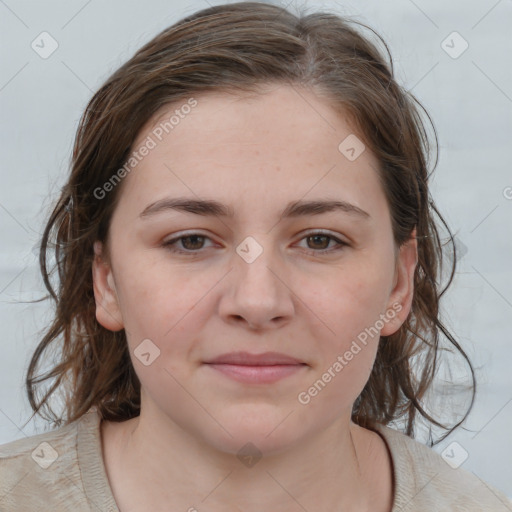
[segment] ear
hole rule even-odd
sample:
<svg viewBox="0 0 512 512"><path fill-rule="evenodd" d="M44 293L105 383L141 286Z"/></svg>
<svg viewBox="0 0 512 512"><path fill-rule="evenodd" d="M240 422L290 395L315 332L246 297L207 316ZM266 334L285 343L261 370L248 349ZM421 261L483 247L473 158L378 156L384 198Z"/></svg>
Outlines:
<svg viewBox="0 0 512 512"><path fill-rule="evenodd" d="M108 263L104 261L102 254L103 247L101 241L94 241L94 248L95 255L92 268L94 293L96 305L96 317L98 322L107 329L113 331L118 331L124 328L124 325L115 286L112 269Z"/></svg>
<svg viewBox="0 0 512 512"><path fill-rule="evenodd" d="M410 238L400 249L395 268L395 274L393 288L388 300L386 309L389 317L391 310L395 312L394 318L386 322L381 332L381 336L388 336L394 334L401 326L405 321L411 309L414 291L414 275L418 259L416 235L416 228L414 228Z"/></svg>

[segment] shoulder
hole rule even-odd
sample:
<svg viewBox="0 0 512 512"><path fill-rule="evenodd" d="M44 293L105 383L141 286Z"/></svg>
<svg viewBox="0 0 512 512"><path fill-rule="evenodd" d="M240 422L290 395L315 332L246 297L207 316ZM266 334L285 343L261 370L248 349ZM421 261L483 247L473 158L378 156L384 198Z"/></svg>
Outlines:
<svg viewBox="0 0 512 512"><path fill-rule="evenodd" d="M80 425L91 418L87 414L77 421L53 430L13 441L0 446L0 510L18 511L23 510L47 510L53 507L73 505L73 510L81 511L90 510L83 498L83 486L77 456L77 435Z"/></svg>
<svg viewBox="0 0 512 512"><path fill-rule="evenodd" d="M474 474L460 467L456 468L451 467L442 456L432 449L402 433L384 425L379 425L375 429L384 439L389 449L394 468L395 490L395 497L392 512L399 512L413 511L418 512L435 510L439 512L506 511L512 511L512 502L503 493L489 485Z"/></svg>

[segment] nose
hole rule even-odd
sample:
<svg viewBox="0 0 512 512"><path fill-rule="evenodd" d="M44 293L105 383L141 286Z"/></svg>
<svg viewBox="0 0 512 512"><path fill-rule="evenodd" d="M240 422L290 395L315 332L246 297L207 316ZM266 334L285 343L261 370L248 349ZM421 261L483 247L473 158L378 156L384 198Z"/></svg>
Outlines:
<svg viewBox="0 0 512 512"><path fill-rule="evenodd" d="M253 261L245 259L237 254L234 255L233 262L234 267L224 285L225 289L220 302L219 313L225 321L235 324L245 324L250 330L261 330L277 328L290 321L294 313L294 294L291 289L290 279L279 259L272 250L265 248L261 254Z"/></svg>

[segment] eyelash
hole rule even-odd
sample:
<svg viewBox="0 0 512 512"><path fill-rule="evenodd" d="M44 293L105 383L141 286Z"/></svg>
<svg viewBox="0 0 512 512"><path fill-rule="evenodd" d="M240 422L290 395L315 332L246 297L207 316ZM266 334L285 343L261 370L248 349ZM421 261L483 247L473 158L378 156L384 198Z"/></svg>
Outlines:
<svg viewBox="0 0 512 512"><path fill-rule="evenodd" d="M312 255L326 254L339 251L349 244L331 235L331 234L320 231L317 231L306 234L301 240L301 241L308 238L319 235L330 239L339 245L335 248L319 250L310 250L312 249L305 250L306 253ZM194 237L194 236L210 240L210 238L205 235L193 232L168 240L161 245L173 253L183 254L189 256L198 255L201 249L195 251L191 250L183 250L172 247L179 241L185 238Z"/></svg>

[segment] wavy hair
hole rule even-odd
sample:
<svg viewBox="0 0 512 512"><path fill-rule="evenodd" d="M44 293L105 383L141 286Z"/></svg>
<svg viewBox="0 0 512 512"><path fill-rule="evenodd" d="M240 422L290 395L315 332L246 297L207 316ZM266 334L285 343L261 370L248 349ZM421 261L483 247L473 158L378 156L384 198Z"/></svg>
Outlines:
<svg viewBox="0 0 512 512"><path fill-rule="evenodd" d="M57 426L75 421L95 405L104 420L124 421L140 414L140 384L130 358L125 331L110 332L96 321L92 274L93 244L98 239L106 245L109 223L123 187L114 187L104 199L93 192L104 185L126 163L140 129L163 107L208 92L258 92L258 86L271 83L307 87L329 100L332 108L347 115L354 130L379 161L378 174L391 215L395 249L407 241L416 227L418 254L411 311L397 333L380 339L373 370L363 390L353 405L352 420L364 428L403 420L406 434L414 437L415 422L422 417L427 423L448 431L442 440L465 420L473 405L476 389L475 374L468 356L440 320L440 299L453 280L457 259L452 234L430 196L428 182L438 160L437 133L429 115L416 98L395 80L391 54L384 40L366 24L329 12L294 14L284 8L260 2L240 2L203 9L160 32L111 75L90 100L80 121L73 147L70 173L46 222L40 246L39 263L46 290L54 304L54 317L32 356L26 374L25 387L32 410ZM449 349L463 358L471 370L471 402L463 418L450 428L427 411L424 403L440 365L442 348L440 333L447 337ZM432 214L436 214L447 229L454 253L449 281L442 291L438 279L442 273L443 245ZM37 376L38 366L50 350L58 354L57 362L45 373ZM63 394L64 413L61 418L51 409L50 398L60 390ZM387 52L387 60L376 44L362 34L369 29ZM433 128L435 145L429 138L422 111ZM435 165L429 173L431 147L435 147ZM51 378L51 385L38 397L40 386ZM48 254L56 255L54 265L49 269ZM50 282L55 269L59 272L55 286Z"/></svg>

